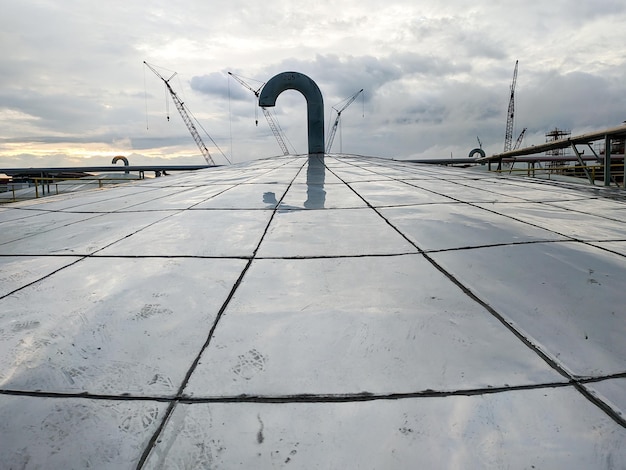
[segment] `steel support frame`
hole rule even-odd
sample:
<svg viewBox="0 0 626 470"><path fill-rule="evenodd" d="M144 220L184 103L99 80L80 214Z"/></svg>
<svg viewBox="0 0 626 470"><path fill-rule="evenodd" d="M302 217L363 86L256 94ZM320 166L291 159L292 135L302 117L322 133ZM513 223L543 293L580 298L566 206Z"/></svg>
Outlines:
<svg viewBox="0 0 626 470"><path fill-rule="evenodd" d="M623 181L622 179L622 182L625 190L626 188L626 145L624 145L624 166L622 169L623 173L622 174Z"/></svg>
<svg viewBox="0 0 626 470"><path fill-rule="evenodd" d="M579 163L582 167L590 183L594 186L595 182L592 176L589 172L587 167L583 160L579 151L574 143L573 144L572 142L571 147L575 154Z"/></svg>
<svg viewBox="0 0 626 470"><path fill-rule="evenodd" d="M604 173L603 171L604 186L609 186L611 177L611 139L608 133L605 137L605 143L604 166Z"/></svg>

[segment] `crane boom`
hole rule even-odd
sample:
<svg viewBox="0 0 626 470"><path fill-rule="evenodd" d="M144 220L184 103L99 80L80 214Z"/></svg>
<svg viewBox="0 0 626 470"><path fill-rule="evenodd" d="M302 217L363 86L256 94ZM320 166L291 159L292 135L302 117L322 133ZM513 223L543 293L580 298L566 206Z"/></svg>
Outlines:
<svg viewBox="0 0 626 470"><path fill-rule="evenodd" d="M355 101L359 94L363 92L363 88L346 100L346 103L339 109L332 107L338 113L329 133L326 146L326 153L330 152L332 147L336 132L340 119L342 112Z"/></svg>
<svg viewBox="0 0 626 470"><path fill-rule="evenodd" d="M265 107L261 107L269 126L277 141L284 155L289 155L290 153L281 135L277 125L271 115L269 110Z"/></svg>
<svg viewBox="0 0 626 470"><path fill-rule="evenodd" d="M515 145L513 146L513 150L515 150L519 148L520 147L527 129L525 126L521 132L516 141Z"/></svg>
<svg viewBox="0 0 626 470"><path fill-rule="evenodd" d="M201 152L208 165L215 165L215 164L207 148L198 132L185 108L184 104L180 99L169 83L169 80L174 77L175 74L166 79L155 69L151 65L144 61L144 64L162 80L171 96L174 103L188 129Z"/></svg>
<svg viewBox="0 0 626 470"><path fill-rule="evenodd" d="M513 78L510 90L510 98L507 115L506 133L505 135L504 152L510 151L512 147L513 130L514 116L514 98L515 90L518 68L518 61L516 60Z"/></svg>
<svg viewBox="0 0 626 470"><path fill-rule="evenodd" d="M272 117L269 110L265 107L261 107L265 117L271 130L277 141L284 155L289 155L290 153L283 139L278 126ZM227 73L231 76L244 87L253 92L257 99L259 98L261 88L263 87L264 83L256 90L243 80L241 78L230 72Z"/></svg>
<svg viewBox="0 0 626 470"><path fill-rule="evenodd" d="M246 82L242 79L236 75L229 71L228 74L233 77L236 81L246 88L251 91L258 97L260 93L260 91L264 84L263 84L257 89L256 90L252 87Z"/></svg>

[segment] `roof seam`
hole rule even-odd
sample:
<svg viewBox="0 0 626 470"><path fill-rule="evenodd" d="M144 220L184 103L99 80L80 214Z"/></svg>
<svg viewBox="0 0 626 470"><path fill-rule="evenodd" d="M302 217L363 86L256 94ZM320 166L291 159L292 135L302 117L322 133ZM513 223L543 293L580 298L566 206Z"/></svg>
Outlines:
<svg viewBox="0 0 626 470"><path fill-rule="evenodd" d="M264 231L260 238L258 243L251 256L230 291L217 314L206 340L188 369L180 385L176 395L170 403L161 422L143 451L136 468L141 469L145 464L157 442L177 404L181 401L185 389L202 356L209 346L219 323L225 311L240 285L255 258L258 251L264 239L275 216L279 206L297 176L302 170L305 163L303 163L283 194L267 223Z"/></svg>

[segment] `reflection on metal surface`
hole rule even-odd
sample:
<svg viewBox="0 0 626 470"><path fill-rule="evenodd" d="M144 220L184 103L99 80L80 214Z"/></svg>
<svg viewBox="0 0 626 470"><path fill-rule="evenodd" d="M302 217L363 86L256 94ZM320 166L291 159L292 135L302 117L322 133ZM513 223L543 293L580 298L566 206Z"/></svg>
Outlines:
<svg viewBox="0 0 626 470"><path fill-rule="evenodd" d="M326 192L324 187L326 170L325 168L323 155L309 155L306 164L306 200L300 205L295 205L284 202L278 202L275 192L264 192L262 198L264 203L272 207L278 206L282 210L318 209L323 209L325 206L326 196Z"/></svg>
<svg viewBox="0 0 626 470"><path fill-rule="evenodd" d="M326 193L324 189L325 173L324 159L323 155L310 155L308 159L307 174L307 199L304 204L304 207L308 209L315 209L324 208Z"/></svg>
<svg viewBox="0 0 626 470"><path fill-rule="evenodd" d="M626 196L620 191L494 175L477 169L445 168L359 156L287 156L133 182L127 185L6 205L0 208L0 464L4 468L276 468L595 468L626 468L626 293Z"/></svg>
<svg viewBox="0 0 626 470"><path fill-rule="evenodd" d="M264 193L263 194L263 201L265 204L269 204L275 207L278 203L276 196L274 192L266 192Z"/></svg>

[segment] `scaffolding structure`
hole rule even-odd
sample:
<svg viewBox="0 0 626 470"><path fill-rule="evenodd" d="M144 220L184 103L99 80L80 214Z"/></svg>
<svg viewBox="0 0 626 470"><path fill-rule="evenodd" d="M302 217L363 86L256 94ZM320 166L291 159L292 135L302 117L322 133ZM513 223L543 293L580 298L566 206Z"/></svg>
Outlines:
<svg viewBox="0 0 626 470"><path fill-rule="evenodd" d="M553 168L562 166L563 162L556 161L563 158L560 157L565 157L569 155L569 148L565 147L566 148L559 148L551 149L546 151L545 155L551 157L559 157L552 161L548 161L546 165L549 168ZM546 139L546 143L554 142L558 140L569 138L571 135L571 130L560 129L555 127L554 129L550 131L545 134ZM573 155L572 157L574 160L575 158Z"/></svg>

